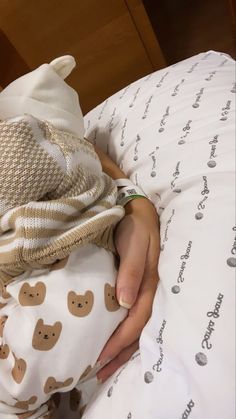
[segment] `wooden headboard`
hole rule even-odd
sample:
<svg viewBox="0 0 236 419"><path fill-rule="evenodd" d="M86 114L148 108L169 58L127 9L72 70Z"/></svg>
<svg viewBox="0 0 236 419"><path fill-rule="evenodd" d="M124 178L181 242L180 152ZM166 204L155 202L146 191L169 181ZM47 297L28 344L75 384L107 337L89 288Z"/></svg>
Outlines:
<svg viewBox="0 0 236 419"><path fill-rule="evenodd" d="M30 71L29 67L9 40L4 33L0 27L0 52L1 56L0 75L0 90L7 85L13 80L26 72Z"/></svg>
<svg viewBox="0 0 236 419"><path fill-rule="evenodd" d="M45 62L49 62L56 57L65 54L72 54L76 58L78 66L69 77L68 81L79 93L82 108L85 113L109 96L133 81L157 69L162 68L166 65L161 49L153 31L144 7L141 0L66 0L42 0L38 1L18 0L0 0L0 52L1 56L0 77L0 83L2 87L6 86L10 81Z"/></svg>

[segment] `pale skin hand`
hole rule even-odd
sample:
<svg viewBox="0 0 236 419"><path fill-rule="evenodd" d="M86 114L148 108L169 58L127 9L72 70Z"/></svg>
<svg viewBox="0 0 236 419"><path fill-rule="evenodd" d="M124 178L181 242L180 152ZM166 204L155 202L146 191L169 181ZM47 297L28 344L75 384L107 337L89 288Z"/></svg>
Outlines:
<svg viewBox="0 0 236 419"><path fill-rule="evenodd" d="M120 258L120 264L117 278L116 293L118 301L123 305L131 307L126 318L115 331L105 346L99 357L101 363L107 363L97 374L97 379L103 382L128 360L138 347L138 341L143 328L151 316L152 305L155 294L158 281L157 267L160 250L159 235L159 220L153 204L147 198L138 198L128 203L125 207L126 216L120 221L115 231L114 242ZM101 161L103 167L103 171L110 175L113 179L126 177L122 171L112 162L110 158L95 146L95 149Z"/></svg>

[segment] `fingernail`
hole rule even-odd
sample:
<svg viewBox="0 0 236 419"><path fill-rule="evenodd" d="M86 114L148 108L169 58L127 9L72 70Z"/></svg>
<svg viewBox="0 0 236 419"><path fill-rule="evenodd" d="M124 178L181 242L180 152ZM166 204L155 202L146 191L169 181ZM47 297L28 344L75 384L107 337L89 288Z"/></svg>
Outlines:
<svg viewBox="0 0 236 419"><path fill-rule="evenodd" d="M99 368L102 364L102 362L101 361L97 361L96 364L95 363L93 368Z"/></svg>
<svg viewBox="0 0 236 419"><path fill-rule="evenodd" d="M94 369L98 370L99 369L100 369L105 366L105 365L111 361L111 358L107 358L107 359L97 361L95 365L94 364Z"/></svg>
<svg viewBox="0 0 236 419"><path fill-rule="evenodd" d="M96 375L96 380L98 385L100 385L104 382L103 381L100 377L100 380Z"/></svg>
<svg viewBox="0 0 236 419"><path fill-rule="evenodd" d="M97 362L96 362L93 368L93 370L97 370L101 368L102 364L102 363L103 362L99 361Z"/></svg>
<svg viewBox="0 0 236 419"><path fill-rule="evenodd" d="M134 302L135 298L134 292L131 290L122 290L120 291L119 302L120 306L125 307L123 308L129 309L131 308Z"/></svg>

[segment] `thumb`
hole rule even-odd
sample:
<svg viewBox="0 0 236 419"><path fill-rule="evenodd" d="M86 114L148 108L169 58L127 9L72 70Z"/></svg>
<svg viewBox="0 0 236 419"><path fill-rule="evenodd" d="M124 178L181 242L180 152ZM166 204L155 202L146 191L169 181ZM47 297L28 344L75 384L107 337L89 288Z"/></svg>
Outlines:
<svg viewBox="0 0 236 419"><path fill-rule="evenodd" d="M136 300L142 280L145 268L148 248L148 238L144 239L140 240L141 238L134 234L131 240L127 240L122 242L121 251L119 252L120 260L120 264L117 278L116 291L117 298L121 306L129 310L134 304Z"/></svg>

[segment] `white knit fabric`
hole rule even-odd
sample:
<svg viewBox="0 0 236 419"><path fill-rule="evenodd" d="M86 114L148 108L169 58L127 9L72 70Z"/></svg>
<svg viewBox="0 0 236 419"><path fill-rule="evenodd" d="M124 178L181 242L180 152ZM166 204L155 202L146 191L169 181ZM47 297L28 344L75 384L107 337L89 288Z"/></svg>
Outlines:
<svg viewBox="0 0 236 419"><path fill-rule="evenodd" d="M44 419L51 406L46 404L52 395L56 393L58 388L63 392L74 388L86 369L92 376L96 370L94 366L99 355L107 340L126 315L126 310L118 305L115 295L115 284L117 272L114 266L113 255L102 248L90 244L71 253L67 261L60 263L51 270L38 270L25 274L8 286L4 294L4 299L0 299L0 419L26 419L27 415L32 419ZM51 346L45 347L42 343L49 342L46 338L38 345L32 347L32 342L39 319L43 319L47 329L53 331L53 325L61 325L57 341ZM50 388L45 384L49 382L54 385ZM69 300L70 296L74 296L74 302ZM26 413L28 406L31 413ZM49 339L53 336L48 334ZM67 419L65 414L62 418Z"/></svg>
<svg viewBox="0 0 236 419"><path fill-rule="evenodd" d="M76 245L92 242L114 251L112 236L114 226L124 215L123 208L116 206L117 190L111 178L102 172L102 166L93 146L83 137L84 131L83 119L77 93L63 80L75 66L75 60L70 55L54 59L50 64L44 64L35 70L16 80L0 93L0 166L1 170L0 185L0 279L6 283L10 276L15 277L29 268L43 266L53 263L56 259L66 257ZM63 225L58 232L48 226L46 232L44 220L58 221L59 215ZM11 219L8 226L4 226L4 218L9 210ZM33 210L30 203L38 201ZM15 237L11 234L15 231ZM17 217L18 221L14 224Z"/></svg>
<svg viewBox="0 0 236 419"><path fill-rule="evenodd" d="M47 121L51 123L58 129L69 131L82 138L84 134L84 129L83 118L80 106L77 92L65 83L63 79L68 76L75 65L75 59L71 56L64 56L54 60L49 64L44 64L30 73L23 76L14 81L1 92L0 99L0 119L10 118L27 113L32 115L40 119L44 119L47 114Z"/></svg>
<svg viewBox="0 0 236 419"><path fill-rule="evenodd" d="M75 64L73 57L61 57L14 82L0 94L0 136L0 353L0 419L48 418L47 412L51 409L50 398L55 393L71 389L81 380L97 371L92 368L109 337L126 315L127 311L119 306L115 295L116 271L113 254L105 249L113 250L113 227L124 216L124 209L116 205L117 189L110 177L102 172L102 166L93 146L83 136L83 121L77 95L62 79L67 76ZM42 336L40 344L34 340ZM47 345L52 336L54 341Z"/></svg>

